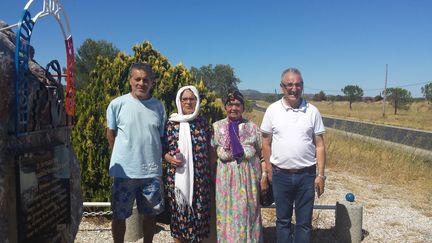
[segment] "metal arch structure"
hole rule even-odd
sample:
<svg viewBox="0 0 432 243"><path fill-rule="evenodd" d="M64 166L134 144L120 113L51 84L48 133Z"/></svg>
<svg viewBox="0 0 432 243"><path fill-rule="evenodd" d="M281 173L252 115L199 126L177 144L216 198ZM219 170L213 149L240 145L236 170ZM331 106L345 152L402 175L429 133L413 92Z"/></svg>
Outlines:
<svg viewBox="0 0 432 243"><path fill-rule="evenodd" d="M29 0L25 6L20 20L17 25L18 27L16 34L15 69L16 69L15 82L15 90L16 94L15 101L15 111L16 115L15 124L15 135L22 135L27 133L29 113L28 105L29 71L29 53L31 36L35 23L40 19L46 16L52 15L56 20L61 28L65 43L67 60L66 73L66 125L71 126L74 124L75 111L74 96L75 92L74 87L74 53L72 36L68 19L64 7L60 4L59 0L43 0L43 9L32 18L29 9L34 0Z"/></svg>

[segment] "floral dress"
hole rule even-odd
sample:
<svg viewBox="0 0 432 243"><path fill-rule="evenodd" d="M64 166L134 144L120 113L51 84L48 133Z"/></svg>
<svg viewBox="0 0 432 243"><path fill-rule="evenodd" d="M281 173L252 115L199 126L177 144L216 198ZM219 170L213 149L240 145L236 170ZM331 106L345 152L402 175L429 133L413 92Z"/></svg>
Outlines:
<svg viewBox="0 0 432 243"><path fill-rule="evenodd" d="M184 212L180 212L176 210L177 206L175 195L175 178L176 168L169 163L167 167L167 201L171 215L170 227L172 236L187 242L199 242L208 237L209 233L210 205L210 167L208 155L208 149L210 149L211 138L212 132L211 127L206 119L199 116L194 120L189 122L190 126L193 151L194 175L193 194L192 211L188 210ZM179 128L180 126L178 122L168 121L165 130L165 153L167 152L174 156L178 146Z"/></svg>
<svg viewBox="0 0 432 243"><path fill-rule="evenodd" d="M244 157L239 161L235 160L232 156L229 144L228 125L228 119L223 119L213 124L213 128L215 132L213 141L218 157L217 163L216 184L216 206L217 228L217 238L218 242L262 242L262 228L259 201L259 181L261 174L260 160L261 148L261 136L257 127L254 123L244 120L239 125L239 140L243 147L244 151Z"/></svg>

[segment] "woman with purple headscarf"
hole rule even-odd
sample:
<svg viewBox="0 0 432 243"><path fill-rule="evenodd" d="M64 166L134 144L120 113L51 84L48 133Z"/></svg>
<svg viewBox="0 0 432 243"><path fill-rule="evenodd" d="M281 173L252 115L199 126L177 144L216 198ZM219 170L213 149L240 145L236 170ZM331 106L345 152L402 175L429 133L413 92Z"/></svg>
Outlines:
<svg viewBox="0 0 432 243"><path fill-rule="evenodd" d="M238 91L233 91L228 94L224 103L225 108L227 112L227 117L213 124L214 136L213 144L217 154L216 193L217 235L218 242L263 242L259 199L261 172L260 156L261 152L261 136L259 132L259 128L253 123L242 117L244 109L244 99L242 94Z"/></svg>

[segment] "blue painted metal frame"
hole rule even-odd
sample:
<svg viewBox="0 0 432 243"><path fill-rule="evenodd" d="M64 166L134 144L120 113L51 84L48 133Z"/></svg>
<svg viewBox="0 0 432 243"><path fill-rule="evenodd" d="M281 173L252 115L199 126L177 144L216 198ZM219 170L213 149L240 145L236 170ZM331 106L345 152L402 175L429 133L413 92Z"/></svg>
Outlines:
<svg viewBox="0 0 432 243"><path fill-rule="evenodd" d="M15 135L21 135L26 133L28 128L29 110L28 104L29 84L29 67L28 65L30 41L32 32L35 22L32 20L30 12L28 10L24 10L19 25L16 35L15 67L16 71L15 80ZM21 42L21 38L23 39Z"/></svg>

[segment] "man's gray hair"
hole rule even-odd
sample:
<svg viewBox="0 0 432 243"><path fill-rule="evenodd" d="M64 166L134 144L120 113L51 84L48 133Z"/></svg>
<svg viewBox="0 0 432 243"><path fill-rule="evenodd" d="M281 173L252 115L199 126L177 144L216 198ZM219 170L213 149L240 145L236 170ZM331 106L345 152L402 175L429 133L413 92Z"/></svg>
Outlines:
<svg viewBox="0 0 432 243"><path fill-rule="evenodd" d="M131 78L133 70L143 70L153 82L154 80L154 73L153 73L151 65L146 63L140 62L136 62L138 63L132 63L129 69L128 76L129 80Z"/></svg>
<svg viewBox="0 0 432 243"><path fill-rule="evenodd" d="M301 80L302 83L303 81L303 79L300 71L298 70L300 69L294 68L288 68L286 69L282 72L281 79L282 82L284 75L285 77L285 74L289 73L293 73L299 75L299 76Z"/></svg>

